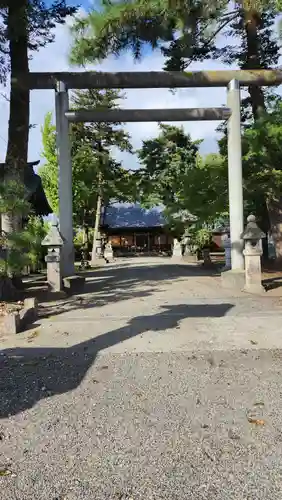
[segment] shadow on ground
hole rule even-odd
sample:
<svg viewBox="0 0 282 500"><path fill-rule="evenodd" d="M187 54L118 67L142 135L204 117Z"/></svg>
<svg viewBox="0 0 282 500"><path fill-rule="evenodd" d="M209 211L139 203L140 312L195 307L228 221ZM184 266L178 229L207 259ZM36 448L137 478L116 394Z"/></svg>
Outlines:
<svg viewBox="0 0 282 500"><path fill-rule="evenodd" d="M160 289L160 285L174 281L181 281L185 282L189 277L202 276L216 276L218 273L196 266L167 264L143 265L132 265L122 262L120 265L108 266L92 271L83 274L87 279L83 293L65 300L58 301L55 303L50 302L50 296L39 287L39 291L32 288L26 290L26 295L36 295L39 301L42 305L39 312L40 319L58 315L64 312L78 309L100 307L112 303L139 298L144 300ZM28 286L32 286L31 282ZM42 280L37 283L42 283Z"/></svg>
<svg viewBox="0 0 282 500"><path fill-rule="evenodd" d="M262 284L264 287L266 291L275 290L273 289L281 288L282 286L282 275L279 276L265 279L263 279Z"/></svg>
<svg viewBox="0 0 282 500"><path fill-rule="evenodd" d="M73 390L78 387L100 351L126 340L137 336L147 331L162 331L177 328L181 320L191 317L223 317L234 305L227 303L222 304L190 305L185 304L164 306L162 312L149 316L138 316L129 321L125 326L110 331L95 338L68 348L21 348L7 349L1 352L0 359L0 417L5 418L31 408L40 400Z"/></svg>

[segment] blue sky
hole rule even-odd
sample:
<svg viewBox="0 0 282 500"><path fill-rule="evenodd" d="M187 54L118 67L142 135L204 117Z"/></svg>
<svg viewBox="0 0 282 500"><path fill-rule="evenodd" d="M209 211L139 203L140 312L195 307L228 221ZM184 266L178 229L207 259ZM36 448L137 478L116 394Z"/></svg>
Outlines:
<svg viewBox="0 0 282 500"><path fill-rule="evenodd" d="M226 92L224 88L212 89L181 89L173 95L169 90L160 89L146 90L132 90L127 92L126 100L120 106L127 108L176 108L220 106L226 103ZM66 26L58 25L55 30L55 42L47 46L34 55L30 63L30 71L56 71L81 70L69 66L68 59L71 42L70 27L72 20L68 19ZM44 121L44 117L48 111L54 112L54 91L31 91L31 123L35 125L30 132L29 151L29 161L40 159L41 149L41 133L40 129ZM129 53L125 54L119 58L110 57L100 65L90 66L85 69L91 69L107 71L147 71L162 70L164 61L161 53L148 50L141 63L135 63ZM215 151L217 146L217 135L215 130L219 122L187 122L182 124L186 131L191 133L193 139L203 139L202 149L203 153ZM0 94L0 111L1 115L0 128L0 162L4 161L6 151L9 108L9 103L7 98L9 94L9 89L2 88ZM158 132L158 127L156 123L135 123L126 124L126 128L131 135L133 145L136 149L141 146L142 140L155 136ZM196 63L190 66L190 70L223 70L225 66L215 61L206 61L202 63ZM124 153L114 152L118 159L122 161L127 168L134 168L138 167L137 159L131 155ZM85 0L80 3L86 9L90 8L91 3ZM222 39L222 43L226 43L226 39ZM70 0L69 4L76 2Z"/></svg>

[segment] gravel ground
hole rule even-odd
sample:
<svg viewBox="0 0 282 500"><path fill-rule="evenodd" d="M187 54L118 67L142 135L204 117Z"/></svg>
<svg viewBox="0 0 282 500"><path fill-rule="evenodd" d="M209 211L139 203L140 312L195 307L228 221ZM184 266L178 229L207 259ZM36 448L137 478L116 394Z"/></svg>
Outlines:
<svg viewBox="0 0 282 500"><path fill-rule="evenodd" d="M281 410L282 350L258 350L223 352L111 354L98 356L95 363L87 351L62 356L62 352L43 358L27 355L23 358L1 356L0 400L1 422L0 444L1 470L7 468L12 474L0 478L1 499L6 500L160 500L193 499L240 500L281 499L282 481L282 415Z"/></svg>
<svg viewBox="0 0 282 500"><path fill-rule="evenodd" d="M256 297L223 291L218 276L208 277L201 271L159 260L148 266L147 261L134 259L119 266L111 266L89 274L85 292L80 298L62 303L46 304L34 331L0 339L0 500L166 500L281 500L282 480L282 429L281 394L282 370L281 301L268 296Z"/></svg>

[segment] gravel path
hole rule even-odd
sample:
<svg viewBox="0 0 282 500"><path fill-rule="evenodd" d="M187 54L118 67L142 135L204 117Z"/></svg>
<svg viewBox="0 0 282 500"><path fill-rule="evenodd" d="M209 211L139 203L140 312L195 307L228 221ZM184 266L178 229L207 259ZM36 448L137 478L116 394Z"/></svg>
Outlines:
<svg viewBox="0 0 282 500"><path fill-rule="evenodd" d="M71 359L39 361L37 366L9 364L10 376L6 391L13 403L8 405L1 399L1 407L5 412L30 406L36 401L41 401L28 411L19 413L2 422L1 461L7 465L13 475L1 478L1 498L23 500L35 499L45 500L166 499L273 499L281 499L282 475L281 352L247 352L237 353L165 354L121 355L102 356L90 367L84 379L87 355ZM260 420L264 425L251 424L248 417ZM35 376L34 370L38 370L39 377Z"/></svg>
<svg viewBox="0 0 282 500"><path fill-rule="evenodd" d="M106 278L97 293L93 292L83 298L90 307L74 308L44 322L39 335L30 340L24 333L17 341L3 340L0 355L0 500L199 500L280 500L282 487L282 415L281 408L282 352L279 326L282 318L278 303L269 300L226 295L216 286L217 279L186 274L186 281L164 265L162 269L146 271L136 267L135 272L123 270L123 276L116 288L127 281L131 298L112 301L111 306L101 297L108 288ZM276 325L268 348L267 341L271 323ZM145 303L135 293L147 293ZM161 270L166 279L159 283Z"/></svg>

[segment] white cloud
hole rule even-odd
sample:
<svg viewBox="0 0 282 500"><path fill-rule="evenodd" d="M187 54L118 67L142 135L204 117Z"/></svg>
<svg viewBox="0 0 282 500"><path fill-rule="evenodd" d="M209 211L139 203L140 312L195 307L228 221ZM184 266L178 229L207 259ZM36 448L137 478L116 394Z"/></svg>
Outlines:
<svg viewBox="0 0 282 500"><path fill-rule="evenodd" d="M174 95L168 90L161 89L143 90L129 90L123 106L129 108L175 108L220 106L226 102L226 96L224 88L214 89L180 89ZM30 71L64 71L75 70L68 65L68 55L71 43L69 27L71 20L64 26L58 25L55 31L55 42L41 49L38 53L34 54L30 64ZM54 91L31 91L31 123L37 125L30 131L29 152L29 160L36 160L40 157L41 145L41 135L40 128L43 123L45 114L49 111L54 111ZM141 63L136 64L128 53L120 58L109 58L102 64L86 68L107 71L151 71L161 70L163 66L163 59L160 53L152 53L144 58ZM219 122L187 122L183 124L186 131L191 133L193 139L204 139L203 148L205 152L216 150L216 136L215 129ZM156 135L158 127L156 123L130 123L125 125L132 137L133 146L137 148L141 146L142 140ZM1 96L0 107L1 116L0 131L0 161L4 160L6 148L9 104L6 98ZM214 61L192 64L190 70L224 69L224 66ZM118 158L122 159L127 167L134 168L137 160L130 155L118 153ZM2 89L2 92L7 94L7 89Z"/></svg>

